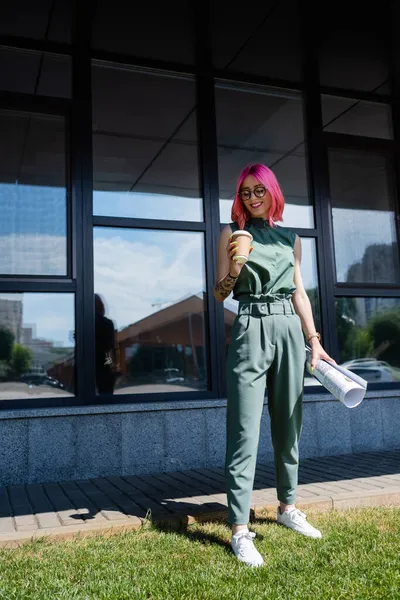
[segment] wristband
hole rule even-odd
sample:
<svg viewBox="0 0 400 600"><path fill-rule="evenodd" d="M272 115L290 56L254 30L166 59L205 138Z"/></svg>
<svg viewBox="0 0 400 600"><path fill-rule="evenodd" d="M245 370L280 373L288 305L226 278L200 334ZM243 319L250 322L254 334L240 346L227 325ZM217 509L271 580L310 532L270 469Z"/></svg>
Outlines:
<svg viewBox="0 0 400 600"><path fill-rule="evenodd" d="M321 336L320 333L316 332L317 333L311 334L310 337L309 335L307 339L309 342L312 338L317 337L319 342L321 340Z"/></svg>

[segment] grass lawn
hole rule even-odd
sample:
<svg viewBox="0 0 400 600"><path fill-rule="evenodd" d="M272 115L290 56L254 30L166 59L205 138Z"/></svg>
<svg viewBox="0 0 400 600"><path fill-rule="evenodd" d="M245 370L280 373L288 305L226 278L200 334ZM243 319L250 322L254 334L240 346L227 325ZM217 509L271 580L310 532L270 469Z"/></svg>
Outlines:
<svg viewBox="0 0 400 600"><path fill-rule="evenodd" d="M38 540L16 549L0 549L0 598L6 600L62 600L134 600L149 599L178 600L240 600L244 599L293 600L341 600L400 599L400 509L391 508L356 509L342 512L316 513L308 512L309 520L324 532L322 540L307 539L275 524L274 518L258 519L250 528L258 534L255 543L267 562L263 568L251 569L238 562L229 549L229 527L223 523L196 524L180 531L161 529L149 524L139 531L58 542Z"/></svg>

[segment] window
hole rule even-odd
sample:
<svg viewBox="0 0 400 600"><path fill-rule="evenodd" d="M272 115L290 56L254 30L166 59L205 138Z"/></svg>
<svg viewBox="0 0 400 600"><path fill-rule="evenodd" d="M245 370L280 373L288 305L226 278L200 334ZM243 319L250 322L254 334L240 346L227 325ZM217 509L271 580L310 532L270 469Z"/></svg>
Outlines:
<svg viewBox="0 0 400 600"><path fill-rule="evenodd" d="M399 250L395 224L395 198L393 166L389 156L375 152L365 152L347 149L329 148L330 183L337 283L354 284L400 284Z"/></svg>
<svg viewBox="0 0 400 600"><path fill-rule="evenodd" d="M71 43L71 19L72 3L68 0L35 0L35 3L30 0L15 0L12 2L2 2L0 5L0 34L4 35L17 36L41 40L47 40L65 43Z"/></svg>
<svg viewBox="0 0 400 600"><path fill-rule="evenodd" d="M56 117L6 111L0 111L0 125L2 132L0 139L0 153L2 157L0 164L0 275L27 275L66 276L68 271L67 250L67 199L66 176L65 135L65 123L63 117Z"/></svg>
<svg viewBox="0 0 400 600"><path fill-rule="evenodd" d="M71 98L71 62L69 57L53 55L29 51L30 52L1 47L0 52L0 90L27 94L49 96L65 98Z"/></svg>
<svg viewBox="0 0 400 600"><path fill-rule="evenodd" d="M58 293L14 293L10 294L0 293L0 400L9 400L50 397L54 398L73 395L75 390L74 313L74 295Z"/></svg>
<svg viewBox="0 0 400 600"><path fill-rule="evenodd" d="M194 60L194 26L193 3L175 0L172 4L168 3L135 3L134 10L130 4L120 0L116 0L111 4L106 0L98 0L94 15L92 33L92 45L94 49L104 50L146 58L158 59L191 64Z"/></svg>
<svg viewBox="0 0 400 600"><path fill-rule="evenodd" d="M188 221L203 221L203 208L199 190L195 92L194 82L191 78L169 77L128 70L118 70L94 66L93 71L93 141L94 163L94 215Z"/></svg>
<svg viewBox="0 0 400 600"><path fill-rule="evenodd" d="M388 78L388 54L387 47L390 24L389 3L384 0L379 4L379 10L365 10L365 4L359 0L348 2L341 0L330 1L325 3L319 26L323 37L320 49L320 79L321 85L380 93L389 93Z"/></svg>
<svg viewBox="0 0 400 600"><path fill-rule="evenodd" d="M231 221L231 208L238 178L241 171L246 165L254 163L263 163L272 169L277 177L285 197L284 226L310 228L314 226L313 207L309 196L308 189L301 96L295 92L258 88L240 87L221 82L216 86L216 104L220 207L221 222L226 223Z"/></svg>
<svg viewBox="0 0 400 600"><path fill-rule="evenodd" d="M245 9L242 4L225 1L212 3L212 41L214 64L216 68L224 70L247 73L292 81L298 81L302 79L302 45L300 37L300 21L295 0L265 0L252 2L250 11Z"/></svg>
<svg viewBox="0 0 400 600"><path fill-rule="evenodd" d="M120 394L174 392L206 390L208 386L207 357L206 349L204 240L203 233L142 230L136 229L95 228L94 251L96 325L96 380L98 393L113 393ZM105 361L108 353L121 369L115 382Z"/></svg>
<svg viewBox="0 0 400 600"><path fill-rule="evenodd" d="M377 297L359 298L338 297L336 301L336 321L341 363L371 383L377 383L400 382L400 298Z"/></svg>
<svg viewBox="0 0 400 600"><path fill-rule="evenodd" d="M387 139L393 139L392 124L392 116L390 106L382 103L364 102L359 100L335 97L323 95L321 96L324 131L352 135L356 135Z"/></svg>

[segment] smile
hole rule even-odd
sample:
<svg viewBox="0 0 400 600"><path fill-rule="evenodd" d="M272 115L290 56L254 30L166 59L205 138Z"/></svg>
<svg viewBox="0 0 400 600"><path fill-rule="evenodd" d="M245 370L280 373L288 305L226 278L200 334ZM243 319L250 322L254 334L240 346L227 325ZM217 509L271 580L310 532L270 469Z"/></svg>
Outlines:
<svg viewBox="0 0 400 600"><path fill-rule="evenodd" d="M254 210L255 209L261 206L262 204L262 202L258 202L260 203L255 203L251 204L251 206Z"/></svg>

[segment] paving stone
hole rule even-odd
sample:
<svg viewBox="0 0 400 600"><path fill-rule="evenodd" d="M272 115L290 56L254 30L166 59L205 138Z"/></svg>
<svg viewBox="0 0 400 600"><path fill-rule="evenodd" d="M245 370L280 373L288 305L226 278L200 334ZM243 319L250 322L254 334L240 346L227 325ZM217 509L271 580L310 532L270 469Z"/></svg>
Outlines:
<svg viewBox="0 0 400 600"><path fill-rule="evenodd" d="M226 479L224 469L216 467L156 473L147 475L97 477L90 480L62 481L53 483L20 485L10 485L0 489L0 545L12 546L45 535L67 538L77 534L90 535L97 531L105 533L133 529L141 526L143 518L150 512L154 522L175 522L180 523L203 522L213 518L227 519ZM400 505L400 451L390 451L305 459L301 462L296 504L302 509L314 508L319 511L361 506ZM268 514L275 518L277 504L274 465L266 462L257 464L251 504L251 517Z"/></svg>
<svg viewBox="0 0 400 600"><path fill-rule="evenodd" d="M15 532L16 528L13 516L12 515L12 511L8 497L7 488L2 487L4 488L0 488L0 533L8 533Z"/></svg>
<svg viewBox="0 0 400 600"><path fill-rule="evenodd" d="M40 528L53 527L60 527L61 522L57 514L54 510L47 497L43 486L39 484L33 484L26 487L26 492L33 510L35 513Z"/></svg>
<svg viewBox="0 0 400 600"><path fill-rule="evenodd" d="M65 481L58 483L43 484L52 503L59 516L63 526L67 526L79 523L84 525L88 520L98 522L107 521L104 516L100 513L98 509L82 491L77 482L73 481Z"/></svg>

